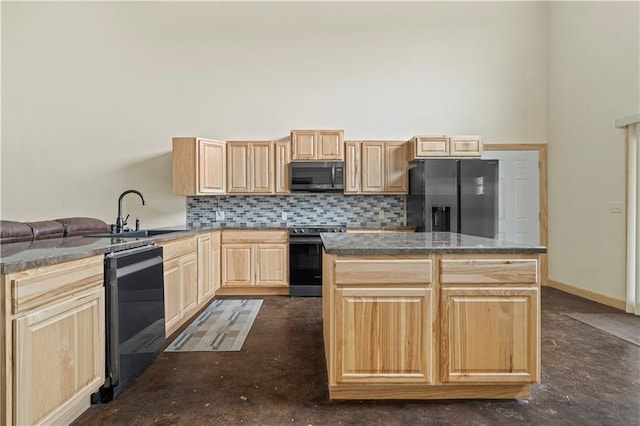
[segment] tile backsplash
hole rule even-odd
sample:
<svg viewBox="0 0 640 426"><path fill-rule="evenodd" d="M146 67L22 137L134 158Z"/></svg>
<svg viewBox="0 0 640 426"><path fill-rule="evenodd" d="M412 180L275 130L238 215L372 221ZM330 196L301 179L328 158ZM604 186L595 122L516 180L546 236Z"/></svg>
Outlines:
<svg viewBox="0 0 640 426"><path fill-rule="evenodd" d="M405 225L405 197L393 195L348 195L329 193L319 194L295 194L284 196L243 196L235 195L187 197L187 225L197 227L216 225L234 227L277 226L287 227L296 226L340 225L355 227L388 227ZM224 212L224 220L216 220L216 211ZM283 220L282 213L286 213L287 219Z"/></svg>

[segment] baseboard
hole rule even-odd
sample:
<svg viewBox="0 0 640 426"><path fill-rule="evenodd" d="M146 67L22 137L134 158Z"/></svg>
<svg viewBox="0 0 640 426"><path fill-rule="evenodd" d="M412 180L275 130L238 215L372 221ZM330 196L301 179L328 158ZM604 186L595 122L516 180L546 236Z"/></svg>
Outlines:
<svg viewBox="0 0 640 426"><path fill-rule="evenodd" d="M558 289L567 293L588 299L620 310L625 311L626 307L626 301L608 296L595 292L550 279L548 279L546 285L546 286Z"/></svg>

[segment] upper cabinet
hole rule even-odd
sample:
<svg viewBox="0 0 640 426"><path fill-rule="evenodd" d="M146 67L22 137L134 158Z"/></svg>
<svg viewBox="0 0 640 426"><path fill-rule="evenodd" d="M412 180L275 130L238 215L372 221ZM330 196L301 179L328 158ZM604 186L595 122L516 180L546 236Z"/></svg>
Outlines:
<svg viewBox="0 0 640 426"><path fill-rule="evenodd" d="M306 160L313 161L327 160L340 161L344 159L344 134L343 130L291 130L291 160L296 161L302 161Z"/></svg>
<svg viewBox="0 0 640 426"><path fill-rule="evenodd" d="M274 142L266 141L268 142L228 142L227 151L228 181L228 193L274 194L274 170L275 166L274 151Z"/></svg>
<svg viewBox="0 0 640 426"><path fill-rule="evenodd" d="M290 194L290 151L291 153L290 143L286 141L275 142L275 194Z"/></svg>
<svg viewBox="0 0 640 426"><path fill-rule="evenodd" d="M481 136L451 136L442 135L438 136L414 136L408 143L408 160L411 161L416 159L438 157L481 157L483 152L483 141Z"/></svg>
<svg viewBox="0 0 640 426"><path fill-rule="evenodd" d="M345 145L346 156L345 165L345 194L407 194L407 163L405 143L400 141L348 141Z"/></svg>
<svg viewBox="0 0 640 426"><path fill-rule="evenodd" d="M173 138L173 192L177 195L213 195L226 193L226 143L222 141L192 137L186 138Z"/></svg>

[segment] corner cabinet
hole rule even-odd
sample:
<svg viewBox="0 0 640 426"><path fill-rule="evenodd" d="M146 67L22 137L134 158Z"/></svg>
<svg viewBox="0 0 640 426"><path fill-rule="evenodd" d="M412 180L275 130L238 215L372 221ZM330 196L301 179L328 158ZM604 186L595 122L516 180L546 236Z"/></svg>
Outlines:
<svg viewBox="0 0 640 426"><path fill-rule="evenodd" d="M201 195L214 195L226 193L226 142L208 139L192 137L185 138L173 138L173 194L190 196Z"/></svg>
<svg viewBox="0 0 640 426"><path fill-rule="evenodd" d="M483 153L483 140L481 136L455 136L440 135L436 136L415 136L407 143L408 149L408 160L412 161L416 159L433 158L450 157L454 158L459 157L481 157Z"/></svg>
<svg viewBox="0 0 640 426"><path fill-rule="evenodd" d="M288 231L284 230L223 230L221 240L222 253L221 258L221 287L217 293L224 295L262 295L277 294L284 295L288 294L289 274Z"/></svg>
<svg viewBox="0 0 640 426"><path fill-rule="evenodd" d="M408 174L405 142L397 141L346 141L345 146L346 155L345 166L345 194L406 194L408 189Z"/></svg>
<svg viewBox="0 0 640 426"><path fill-rule="evenodd" d="M10 274L2 277L3 301L12 301L11 306L3 305L2 382L0 386L2 398L2 424L69 424L90 406L90 395L104 383L105 365L105 304L103 255L87 258Z"/></svg>
<svg viewBox="0 0 640 426"><path fill-rule="evenodd" d="M343 130L291 130L291 160L296 161L302 161L306 160L313 161L342 161L344 158L344 134Z"/></svg>

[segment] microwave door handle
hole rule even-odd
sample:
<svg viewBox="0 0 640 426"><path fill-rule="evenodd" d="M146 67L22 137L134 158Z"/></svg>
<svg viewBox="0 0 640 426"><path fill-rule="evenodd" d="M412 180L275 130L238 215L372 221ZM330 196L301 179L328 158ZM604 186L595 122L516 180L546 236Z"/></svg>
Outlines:
<svg viewBox="0 0 640 426"><path fill-rule="evenodd" d="M335 165L332 165L331 168L331 187L334 188L335 186L335 176L336 170Z"/></svg>

